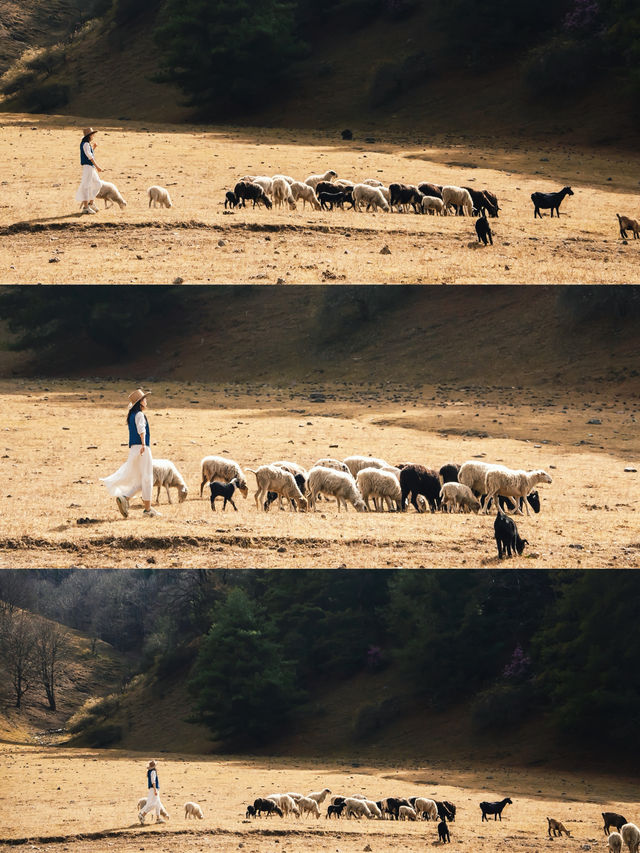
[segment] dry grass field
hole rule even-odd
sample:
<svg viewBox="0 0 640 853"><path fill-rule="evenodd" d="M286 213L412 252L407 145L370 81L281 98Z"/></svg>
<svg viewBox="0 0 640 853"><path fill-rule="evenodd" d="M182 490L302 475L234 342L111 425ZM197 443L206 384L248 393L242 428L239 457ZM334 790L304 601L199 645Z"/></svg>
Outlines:
<svg viewBox="0 0 640 853"><path fill-rule="evenodd" d="M337 131L163 125L138 122L4 113L0 120L0 153L5 164L0 202L0 283L170 283L179 278L188 283L557 283L637 283L640 241L621 241L615 213L639 217L639 154L620 150L527 141L523 139L459 136L407 137L386 129L371 142L361 139L343 143ZM223 210L224 194L243 174L289 174L300 180L329 168L354 180L450 183L494 190L502 206L499 220L492 220L494 247L480 248L470 218L298 210ZM79 179L78 152L80 128L91 122L98 127L96 158L105 169L102 179L116 183L129 206L100 209L96 216L81 216L74 198ZM560 220L534 220L530 192L555 190L570 183L576 194L563 201ZM174 204L172 209L149 209L146 188L157 183L169 188ZM386 244L391 254L380 254Z"/></svg>
<svg viewBox="0 0 640 853"><path fill-rule="evenodd" d="M161 519L142 519L140 503L125 521L98 479L114 471L126 459L124 407L129 382L98 380L13 380L0 384L2 419L0 518L0 565L7 567L176 567L469 567L498 565L491 516L402 513L339 513L332 502L315 513L257 512L253 499L254 477L248 473L249 499L237 496L238 511L212 512L208 500L199 500L200 459L211 452L231 456L245 468L287 457L308 467L321 457L366 453L394 461L418 461L434 466L477 457L519 468L544 468L555 478L552 485L541 487L542 512L518 520L519 530L531 543L522 556L504 564L516 567L640 567L640 547L638 474L623 472L626 465L639 462L637 394L619 397L610 392L566 392L532 388L527 392L490 386L482 390L342 383L324 384L325 402L310 402L310 385L287 387L154 382L149 413L154 456L171 458L182 472L190 490L186 502L169 506L161 494Z"/></svg>
<svg viewBox="0 0 640 853"><path fill-rule="evenodd" d="M427 761L381 762L375 766L337 759L309 761L277 758L206 758L174 753L157 756L163 803L171 816L166 824L139 826L136 815L136 800L146 794L146 754L116 750L102 751L0 744L3 784L0 794L0 847L7 849L33 849L55 853L85 853L96 850L131 851L166 849L179 853L207 850L216 853L240 848L255 853L324 851L344 853L398 849L413 851L439 846L435 823L372 821L280 818L245 820L246 803L275 791L310 791L328 787L335 793L363 793L376 800L389 795L411 796L421 794L455 802L458 810L456 821L450 825L452 847L491 853L498 847L514 852L607 850L600 812L612 810L638 821L638 783L620 774L508 766L496 755L491 762L475 762L438 756ZM480 801L511 797L514 804L505 808L502 821L481 822ZM560 819L571 832L571 838L548 838L546 817ZM202 805L205 820L185 820L182 804L192 798Z"/></svg>

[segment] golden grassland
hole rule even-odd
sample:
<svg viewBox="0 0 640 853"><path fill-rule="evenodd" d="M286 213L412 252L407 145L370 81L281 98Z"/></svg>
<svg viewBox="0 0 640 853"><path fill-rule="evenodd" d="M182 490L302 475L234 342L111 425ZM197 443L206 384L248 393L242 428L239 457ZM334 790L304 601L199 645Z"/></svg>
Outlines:
<svg viewBox="0 0 640 853"><path fill-rule="evenodd" d="M179 278L188 283L338 283L637 283L639 241L621 241L615 213L638 217L638 154L608 149L498 137L403 135L386 130L371 143L361 139L343 143L336 131L155 124L111 119L99 123L89 118L3 114L0 120L0 150L5 164L0 201L0 283L170 283ZM427 181L493 189L501 204L500 218L492 221L494 247L480 248L470 218L302 210L224 210L224 194L242 175L286 173L300 180L329 168L357 182L371 176L386 183ZM105 169L102 179L116 183L129 205L122 210L116 206L82 217L74 200L80 177L78 150L83 125L98 124L96 159ZM563 201L560 220L534 220L530 192L557 190L569 183L576 193ZM149 209L146 191L151 184L167 186L174 202L173 209ZM379 254L386 244L392 254Z"/></svg>
<svg viewBox="0 0 640 853"><path fill-rule="evenodd" d="M531 544L521 557L502 564L517 567L640 567L637 475L623 470L638 459L637 396L619 397L605 391L565 393L559 390L502 388L471 389L340 383L324 383L325 402L310 402L309 393L318 384L290 387L154 382L149 413L154 457L174 460L190 488L186 502L170 506L161 494L161 519L142 519L140 504L133 503L130 518L122 519L99 479L118 468L127 456L124 401L130 382L98 380L6 380L0 387L3 422L0 450L3 480L0 496L0 565L7 567L149 567L466 567L499 565L493 537L493 516L443 514L338 512L334 503L326 503L316 513L258 512L253 501L254 477L248 473L249 499L236 495L238 511L212 512L208 500L199 498L201 457L212 453L231 456L246 469L286 457L309 468L317 458L361 453L384 457L390 462L417 461L433 467L478 457L522 469L545 469L554 477L553 485L541 487L542 512L518 520L519 531Z"/></svg>

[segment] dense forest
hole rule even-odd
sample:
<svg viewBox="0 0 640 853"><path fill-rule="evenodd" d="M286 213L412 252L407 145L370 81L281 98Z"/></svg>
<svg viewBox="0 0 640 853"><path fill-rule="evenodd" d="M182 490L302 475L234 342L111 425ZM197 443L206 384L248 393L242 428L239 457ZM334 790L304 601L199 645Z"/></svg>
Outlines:
<svg viewBox="0 0 640 853"><path fill-rule="evenodd" d="M19 628L24 635L24 609L36 623L43 616L102 640L130 656L137 670L157 678L185 678L192 698L192 719L207 724L213 739L230 747L268 741L285 717L294 723L321 680L337 683L367 670L392 668L401 674L419 706L444 710L461 701L472 702L473 724L482 733L518 726L534 715L545 715L566 740L584 745L596 739L600 749L618 749L631 743L640 720L640 628L634 612L640 591L640 578L635 571L400 571L396 570L322 571L137 571L27 570L0 572L0 666L8 683L15 683L16 659L11 642ZM357 721L353 736L371 735L396 719L398 711L392 695L368 705ZM104 720L91 720L91 725L108 724L109 703L103 706ZM117 742L117 727L110 737Z"/></svg>

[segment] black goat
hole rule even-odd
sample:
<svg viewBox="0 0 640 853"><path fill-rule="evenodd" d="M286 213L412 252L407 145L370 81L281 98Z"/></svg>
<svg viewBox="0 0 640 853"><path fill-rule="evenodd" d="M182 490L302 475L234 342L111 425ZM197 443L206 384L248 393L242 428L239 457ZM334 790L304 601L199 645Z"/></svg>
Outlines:
<svg viewBox="0 0 640 853"><path fill-rule="evenodd" d="M421 465L415 464L408 464L400 470L401 500L402 510L406 509L408 494L412 493L411 502L416 511L420 511L417 504L417 495L423 495L427 500L433 513L439 508L441 503L440 496L441 483L436 472Z"/></svg>
<svg viewBox="0 0 640 853"><path fill-rule="evenodd" d="M415 213L421 212L423 194L420 190L413 186L399 183L393 183L389 185L389 191L390 195L389 202L391 208L397 206L399 211L402 206L411 204Z"/></svg>
<svg viewBox="0 0 640 853"><path fill-rule="evenodd" d="M262 202L268 209L272 209L272 202L259 184L247 181L239 181L234 188L234 193L238 200L240 206L245 207L245 199L253 200L253 207L255 208L256 202Z"/></svg>
<svg viewBox="0 0 640 853"><path fill-rule="evenodd" d="M511 557L513 549L513 555L521 555L528 540L520 538L514 519L506 515L502 512L498 511L494 524L494 533L497 546L499 559L503 558L503 551L506 552L506 556Z"/></svg>
<svg viewBox="0 0 640 853"><path fill-rule="evenodd" d="M542 219L541 209L551 209L551 218L553 218L554 209L559 219L559 207L566 195L574 195L571 187L566 186L561 190L554 193L549 193L535 192L531 194L531 199L534 204L534 219L537 215Z"/></svg>
<svg viewBox="0 0 640 853"><path fill-rule="evenodd" d="M485 213L484 213L475 221L475 228L479 242L483 242L485 246L489 243L493 246L492 232Z"/></svg>
<svg viewBox="0 0 640 853"><path fill-rule="evenodd" d="M264 798L257 798L254 802L253 806L257 816L261 816L262 812L265 812L268 816L274 813L283 818L283 813L279 806L272 800Z"/></svg>
<svg viewBox="0 0 640 853"><path fill-rule="evenodd" d="M238 484L237 478L233 478L229 483L223 483L216 481L210 481L211 496L210 499L212 511L215 511L215 501L217 497L224 497L223 508L223 512L226 508L227 502L230 502L236 512L237 508L232 498L232 496Z"/></svg>
<svg viewBox="0 0 640 853"><path fill-rule="evenodd" d="M488 820L487 815L494 815L494 820L497 820L498 816L501 818L501 814L504 808L508 804L512 804L512 800L508 797L499 802L482 802L479 804L482 811L482 820Z"/></svg>
<svg viewBox="0 0 640 853"><path fill-rule="evenodd" d="M450 843L450 835L448 827L445 818L437 825L439 840L444 843Z"/></svg>
<svg viewBox="0 0 640 853"><path fill-rule="evenodd" d="M619 814L611 812L604 812L606 813L601 813L604 821L604 833L608 835L612 825L619 832L622 826L628 822L625 817Z"/></svg>
<svg viewBox="0 0 640 853"><path fill-rule="evenodd" d="M235 208L240 203L235 193L231 191L227 191L225 197L225 209L228 207Z"/></svg>

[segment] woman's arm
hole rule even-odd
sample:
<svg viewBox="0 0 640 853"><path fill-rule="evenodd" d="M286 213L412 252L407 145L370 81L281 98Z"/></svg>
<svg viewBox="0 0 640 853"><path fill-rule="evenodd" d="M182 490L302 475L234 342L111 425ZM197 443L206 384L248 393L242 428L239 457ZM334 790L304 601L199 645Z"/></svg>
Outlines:
<svg viewBox="0 0 640 853"><path fill-rule="evenodd" d="M135 417L135 425L139 435L141 439L141 446L140 455L144 454L145 450L146 426L145 417L143 413L139 411Z"/></svg>

